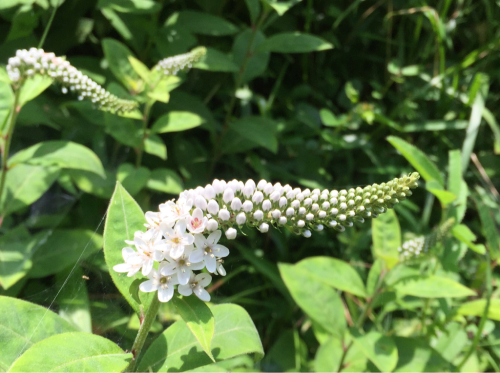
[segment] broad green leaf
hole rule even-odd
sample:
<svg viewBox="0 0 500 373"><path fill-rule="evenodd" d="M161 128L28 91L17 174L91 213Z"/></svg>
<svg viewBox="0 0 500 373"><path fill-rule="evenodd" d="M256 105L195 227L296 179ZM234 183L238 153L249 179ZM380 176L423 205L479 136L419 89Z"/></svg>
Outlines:
<svg viewBox="0 0 500 373"><path fill-rule="evenodd" d="M145 353L138 366L138 371L166 372L174 370L185 371L208 365L213 362L202 349L198 342L184 321L177 321L157 337ZM253 354L258 361L264 354L259 335L249 315L242 307L232 304L222 304L210 308L215 319L215 333L211 343L212 353L216 361L221 361L245 354Z"/></svg>
<svg viewBox="0 0 500 373"><path fill-rule="evenodd" d="M152 0L99 0L96 6L100 9L109 7L119 12L126 13L140 14L153 13L159 11L161 7L161 5Z"/></svg>
<svg viewBox="0 0 500 373"><path fill-rule="evenodd" d="M261 8L260 1L258 0L245 0L250 16L250 17L252 24L256 24L257 19L261 12Z"/></svg>
<svg viewBox="0 0 500 373"><path fill-rule="evenodd" d="M447 206L448 205L457 199L457 196L451 192L444 190L443 189L442 185L440 185L438 181L434 179L432 179L426 183L426 189L430 192L436 196L443 206Z"/></svg>
<svg viewBox="0 0 500 373"><path fill-rule="evenodd" d="M202 61L196 63L193 67L205 70L213 71L226 72L237 72L239 69L237 65L225 54L215 49L211 48L207 48L206 55Z"/></svg>
<svg viewBox="0 0 500 373"><path fill-rule="evenodd" d="M234 40L232 51L234 62L242 69L246 60L245 68L241 76L242 83L248 82L256 77L261 75L266 71L270 56L270 52L258 52L257 48L265 41L266 37L261 31L257 30L254 35L252 29L247 29L237 35Z"/></svg>
<svg viewBox="0 0 500 373"><path fill-rule="evenodd" d="M62 173L69 175L74 183L78 186L78 188L85 192L99 197L108 199L111 198L116 182L115 174L105 170L106 178L102 178L102 177L92 172L87 171L75 170L67 170Z"/></svg>
<svg viewBox="0 0 500 373"><path fill-rule="evenodd" d="M130 63L128 57L134 54L123 44L111 38L106 38L102 40L103 51L108 64L109 68L116 78L129 89L137 92L140 88L139 84L140 78Z"/></svg>
<svg viewBox="0 0 500 373"><path fill-rule="evenodd" d="M38 246L32 257L33 266L28 275L33 278L41 278L58 272L74 264L78 261L86 258L102 248L103 242L101 235L90 230L78 229L59 229L53 231L39 247Z"/></svg>
<svg viewBox="0 0 500 373"><path fill-rule="evenodd" d="M456 357L460 354L465 346L470 342L463 324L453 321L446 324L443 331L431 340L431 343L433 347L443 358L449 362L453 362Z"/></svg>
<svg viewBox="0 0 500 373"><path fill-rule="evenodd" d="M449 216L454 218L457 223L462 222L467 206L468 188L462 177L462 171L461 154L460 150L449 150L448 183L448 190L456 196L459 197L454 202L454 203L449 209Z"/></svg>
<svg viewBox="0 0 500 373"><path fill-rule="evenodd" d="M119 273L113 270L114 266L124 262L122 255L122 249L127 246L123 240L133 240L135 231L145 231L144 227L145 219L144 214L137 203L123 187L118 181L108 208L104 231L104 253L107 266L112 279L118 289L136 312L140 314L143 307L133 296L130 292L131 285L137 279L141 279L146 278L139 272L133 277L127 277L127 273ZM152 299L152 297L157 295L154 291L148 299Z"/></svg>
<svg viewBox="0 0 500 373"><path fill-rule="evenodd" d="M176 172L169 169L161 168L152 171L149 179L146 186L150 189L166 193L173 194L177 194L181 193L184 189L182 181Z"/></svg>
<svg viewBox="0 0 500 373"><path fill-rule="evenodd" d="M56 277L57 283L64 284L61 289L56 299L59 307L59 315L66 320L79 331L88 333L92 333L92 325L89 299L86 284L87 280L83 278L84 274L82 267L78 266L75 268L70 268L57 272Z"/></svg>
<svg viewBox="0 0 500 373"><path fill-rule="evenodd" d="M316 36L298 32L288 32L274 35L265 40L258 48L258 52L268 52L291 53L306 53L316 51L321 51L334 48L332 44Z"/></svg>
<svg viewBox="0 0 500 373"><path fill-rule="evenodd" d="M27 274L32 265L31 257L32 253L32 250L36 243L36 239L30 236L29 231L22 225L18 226L18 227L8 230L4 235L0 236L0 285L3 289L7 289L15 284Z"/></svg>
<svg viewBox="0 0 500 373"><path fill-rule="evenodd" d="M344 315L344 309L340 297L332 287L319 280L307 271L297 266L283 263L279 263L278 267L285 283L293 298L296 302L304 311L309 316L330 333L341 337L346 326L346 321Z"/></svg>
<svg viewBox="0 0 500 373"><path fill-rule="evenodd" d="M182 11L178 13L177 23L176 24L184 27L194 33L213 36L220 36L235 34L238 30L236 26L222 18L206 13L195 11Z"/></svg>
<svg viewBox="0 0 500 373"><path fill-rule="evenodd" d="M498 155L499 153L500 155L500 127L494 116L490 110L484 106L482 114L483 118L488 124L490 128L494 135L495 140L494 149L494 153Z"/></svg>
<svg viewBox="0 0 500 373"><path fill-rule="evenodd" d="M161 80L154 86L150 92L148 92L148 96L153 99L161 102L168 103L170 99L170 92L179 86L182 82L181 77L170 75L159 78Z"/></svg>
<svg viewBox="0 0 500 373"><path fill-rule="evenodd" d="M328 109L324 108L319 111L321 120L324 126L333 127L341 126L344 122L344 120L340 119L339 119Z"/></svg>
<svg viewBox="0 0 500 373"><path fill-rule="evenodd" d="M473 243L477 238L475 234L464 224L460 224L453 227L452 232L453 236L459 240L464 243L472 250L480 254L485 254L486 251L484 245L477 245Z"/></svg>
<svg viewBox="0 0 500 373"><path fill-rule="evenodd" d="M132 164L128 163L123 163L118 167L117 174L117 179L128 192L133 196L140 192L146 185L148 181L150 175L150 171L146 167L142 167L136 168Z"/></svg>
<svg viewBox="0 0 500 373"><path fill-rule="evenodd" d="M101 162L95 153L86 147L80 144L68 141L56 141L58 140L39 143L28 148L20 151L11 157L8 162L9 168L18 164L23 163L35 165L50 166L54 165L64 169L75 169L93 172L105 178L104 170Z"/></svg>
<svg viewBox="0 0 500 373"><path fill-rule="evenodd" d="M266 353L265 357L262 360L260 365L263 372L276 371L281 371L286 372L295 370L299 367L298 360L307 360L307 347L304 342L300 337L297 330L283 330L280 334L276 341Z"/></svg>
<svg viewBox="0 0 500 373"><path fill-rule="evenodd" d="M204 119L198 115L190 112L173 111L160 117L153 125L151 129L152 133L163 133L184 131L190 129L197 127L204 123Z"/></svg>
<svg viewBox="0 0 500 373"><path fill-rule="evenodd" d="M332 337L318 348L314 361L314 372L338 372L344 351L344 347L339 337Z"/></svg>
<svg viewBox="0 0 500 373"><path fill-rule="evenodd" d="M327 257L314 257L310 258L307 258L297 263L296 267L305 270L319 281L323 282L340 290L362 297L366 298L367 294L362 279L353 267L347 263L338 259Z"/></svg>
<svg viewBox="0 0 500 373"><path fill-rule="evenodd" d="M167 158L167 148L162 139L157 135L153 134L149 134L146 138L144 142L144 151L149 154L154 155L164 160L168 159Z"/></svg>
<svg viewBox="0 0 500 373"><path fill-rule="evenodd" d="M415 132L432 131L455 130L463 129L467 127L468 122L464 120L455 120L451 121L427 121L423 123L411 123L405 124L402 128L402 132Z"/></svg>
<svg viewBox="0 0 500 373"><path fill-rule="evenodd" d="M31 78L26 80L22 86L19 95L19 101L18 105L21 107L25 105L28 102L34 99L44 91L51 85L53 81L50 77L43 75L36 75Z"/></svg>
<svg viewBox="0 0 500 373"><path fill-rule="evenodd" d="M486 303L486 299L480 299L461 304L457 309L457 313L461 315L482 317ZM487 317L493 320L500 321L500 299L491 299L490 304L488 309L488 313Z"/></svg>
<svg viewBox="0 0 500 373"><path fill-rule="evenodd" d="M390 270L399 260L399 254L398 249L401 245L401 234L400 225L396 214L394 210L390 209L386 213L382 214L376 219L372 219L372 229L373 251L374 256L385 261L386 265Z"/></svg>
<svg viewBox="0 0 500 373"><path fill-rule="evenodd" d="M129 57L128 55L128 60L134 70L145 82L149 82L150 78L150 70L141 61L130 55Z"/></svg>
<svg viewBox="0 0 500 373"><path fill-rule="evenodd" d="M215 321L209 307L201 300L195 296L184 297L174 296L173 302L177 310L184 321L199 343L205 353L215 362L211 352L211 341L214 335Z"/></svg>
<svg viewBox="0 0 500 373"><path fill-rule="evenodd" d="M455 281L448 278L435 276L415 276L413 277L409 277L400 281L394 285L394 288L398 294L405 295L410 295L423 298L432 298L463 297L472 296L476 294L474 291Z"/></svg>
<svg viewBox="0 0 500 373"><path fill-rule="evenodd" d="M276 123L269 119L256 116L248 116L231 123L230 127L244 138L254 142L276 154L278 147L278 142L275 135L276 129Z"/></svg>
<svg viewBox="0 0 500 373"><path fill-rule="evenodd" d="M0 134L5 132L4 125L6 126L10 115L14 100L14 95L11 86L6 82L0 81Z"/></svg>
<svg viewBox="0 0 500 373"><path fill-rule="evenodd" d="M499 233L500 231L495 224L493 217L493 211L483 202L478 202L477 207L479 214L480 219L484 232L488 246L490 250L492 259L496 259L500 258L500 242Z"/></svg>
<svg viewBox="0 0 500 373"><path fill-rule="evenodd" d="M372 361L378 369L383 372L390 372L394 370L398 361L398 350L392 338L373 330L363 335L357 330L351 330L351 334L356 345L370 361Z"/></svg>
<svg viewBox="0 0 500 373"><path fill-rule="evenodd" d="M377 259L373 264L370 269L367 280L366 287L367 293L369 296L373 296L379 282L382 281L381 279L382 273L386 271L385 266L385 262L381 259Z"/></svg>
<svg viewBox="0 0 500 373"><path fill-rule="evenodd" d="M57 178L59 174L59 168L55 166L43 166L23 164L19 164L9 170L6 176L5 190L0 201L0 215L7 215L30 205L41 197L50 187Z"/></svg>
<svg viewBox="0 0 500 373"><path fill-rule="evenodd" d="M444 372L451 371L452 367L449 362L442 358L440 354L435 351L424 338L414 338L394 337L393 339L397 348L399 358L395 372Z"/></svg>
<svg viewBox="0 0 500 373"><path fill-rule="evenodd" d="M53 312L39 305L10 297L0 296L0 313L2 316L0 319L0 371L6 371L12 363L28 349L36 343L46 338L56 334L70 332L75 330L69 323Z"/></svg>
<svg viewBox="0 0 500 373"><path fill-rule="evenodd" d="M285 13L292 7L296 4L302 1L303 0L290 0L286 1L270 0L262 0L264 3L271 7L277 12L279 16L281 16Z"/></svg>
<svg viewBox="0 0 500 373"><path fill-rule="evenodd" d="M14 363L10 368L8 372L122 372L128 365L133 357L132 353L126 353L113 342L100 336L87 333L75 332L55 335L35 344L18 359Z"/></svg>
<svg viewBox="0 0 500 373"><path fill-rule="evenodd" d="M386 138L407 160L421 175L427 182L433 179L439 182L440 185L444 187L444 181L443 177L441 173L434 163L420 150L414 146L408 143L400 138L394 136L390 136Z"/></svg>
<svg viewBox="0 0 500 373"><path fill-rule="evenodd" d="M104 113L105 117L105 121L106 131L109 134L119 142L125 145L129 146L133 148L138 148L142 145L143 133L139 122L129 118L121 117L107 112Z"/></svg>

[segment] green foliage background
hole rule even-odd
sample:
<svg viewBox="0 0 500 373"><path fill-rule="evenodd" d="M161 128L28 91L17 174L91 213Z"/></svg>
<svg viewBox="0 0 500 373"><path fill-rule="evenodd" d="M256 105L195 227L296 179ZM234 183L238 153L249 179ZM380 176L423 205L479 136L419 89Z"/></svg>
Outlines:
<svg viewBox="0 0 500 373"><path fill-rule="evenodd" d="M215 179L264 179L303 188L338 189L383 182L417 170L424 179L412 197L372 224L358 224L342 233L329 230L314 232L310 239L273 229L266 235L251 230L226 243L232 252L224 264L229 276L217 277L212 289L213 303L237 303L246 309L257 327L266 355L259 363L241 356L225 369L280 371L288 370L319 371L337 370L342 361L343 371L426 370L500 371L500 305L498 288L500 152L499 93L500 3L490 0L382 1L239 1L66 0L58 7L43 48L67 59L76 67L120 98L140 98L144 84L128 60L130 54L150 68L163 58L188 51L201 44L209 49L206 59L172 83L150 112L147 134L143 138L142 121L104 113L53 86L21 109L10 152L20 198L6 196L0 218L0 294L27 300L55 310L79 330L105 336L126 349L131 345L139 324L137 316L115 288L105 264L102 249L103 220L117 179L132 194L144 211L157 210L158 204L174 197L183 190L205 185ZM59 0L0 1L0 119L5 119L10 107L4 66L17 49L37 46ZM387 287L368 311L366 322L355 326L366 304L377 291L377 276L399 259L396 249L407 239L428 233L451 217L456 219L452 230L430 249L433 254L386 276ZM82 144L96 154L100 163L83 163L78 160L28 162L15 153L44 141L54 141L48 152L57 150L61 140ZM179 317L172 304L165 304L152 331L158 334ZM348 269L330 283L318 285L314 275L328 264L325 274ZM345 327L351 327L352 350L345 358L339 355L350 340L339 341ZM311 256L342 259L341 265L328 259L291 265ZM28 179L42 166L46 175L38 184ZM488 315L481 321L487 296L491 296ZM476 347L472 345L479 326L481 333ZM23 179L32 187L23 194ZM73 154L85 151L75 146Z"/></svg>

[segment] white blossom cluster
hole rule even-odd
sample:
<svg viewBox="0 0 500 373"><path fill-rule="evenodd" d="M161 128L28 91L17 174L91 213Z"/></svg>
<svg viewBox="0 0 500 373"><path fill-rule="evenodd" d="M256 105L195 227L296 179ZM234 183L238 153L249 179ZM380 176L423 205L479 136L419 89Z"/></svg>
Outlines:
<svg viewBox="0 0 500 373"><path fill-rule="evenodd" d="M397 249L400 253L400 257L403 261L411 259L418 257L422 253L427 253L429 248L428 242L425 238L425 236L420 236L413 239L404 242L402 246Z"/></svg>
<svg viewBox="0 0 500 373"><path fill-rule="evenodd" d="M87 99L93 102L98 108L120 112L126 112L134 110L138 105L135 101L120 99L106 90L87 76L82 73L67 61L53 53L48 53L41 49L31 48L28 50L18 50L15 57L9 58L7 68L8 75L13 82L19 86L24 80L37 75L44 75L50 77L62 85L62 92L65 94L69 92L73 92L77 94L79 100Z"/></svg>
<svg viewBox="0 0 500 373"><path fill-rule="evenodd" d="M243 181L234 180L227 182L217 179L211 184L182 192L176 202L170 201L159 205L159 212L145 212L147 232L135 232L134 241L125 241L136 248L126 247L121 251L125 262L115 266L113 270L133 276L140 270L150 279L140 284L140 290L145 292L158 291L159 300L165 302L171 299L174 293L174 286L178 284L178 292L186 296L193 293L203 300L210 301L210 296L204 288L211 282L211 276L206 273L196 274L192 271L206 269L209 273L226 275L222 260L230 254L228 248L218 243L224 230L227 239L235 239L237 235L236 227L254 227L263 232L267 232L270 226L285 227L306 237L311 237L311 230L322 231L326 226L342 231L353 225L354 221L363 222L365 218L374 217L411 195L410 189L416 187L419 173L413 174L381 184L375 184L362 188L337 191L293 188L289 185L273 184L262 179L256 184L253 180ZM159 263L158 270L154 265L155 261Z"/></svg>
<svg viewBox="0 0 500 373"><path fill-rule="evenodd" d="M206 54L206 47L198 47L187 53L174 56L166 58L158 62L155 68L159 71L161 71L166 75L176 75L180 71L191 68L194 64L202 59Z"/></svg>

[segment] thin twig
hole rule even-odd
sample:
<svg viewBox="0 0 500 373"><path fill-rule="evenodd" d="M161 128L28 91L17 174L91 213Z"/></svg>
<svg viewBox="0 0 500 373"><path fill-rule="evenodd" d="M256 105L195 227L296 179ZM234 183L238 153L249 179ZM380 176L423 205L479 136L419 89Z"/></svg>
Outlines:
<svg viewBox="0 0 500 373"><path fill-rule="evenodd" d="M495 187L479 160L476 154L475 153L471 153L470 157L476 167L481 175L481 176L490 189L491 192L497 199L500 198L500 195L498 191Z"/></svg>

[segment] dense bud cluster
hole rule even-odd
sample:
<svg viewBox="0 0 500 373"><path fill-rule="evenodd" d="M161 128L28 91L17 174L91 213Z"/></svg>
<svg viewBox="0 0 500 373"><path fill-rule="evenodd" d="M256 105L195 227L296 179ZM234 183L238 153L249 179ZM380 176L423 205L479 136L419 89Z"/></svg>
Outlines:
<svg viewBox="0 0 500 373"><path fill-rule="evenodd" d="M126 112L134 110L138 105L135 101L120 99L106 90L87 76L83 74L79 71L67 61L60 57L56 57L54 53L48 53L41 49L32 48L28 50L18 50L15 57L9 58L7 68L8 74L11 80L19 86L24 80L37 75L43 75L48 76L62 85L62 92L66 94L68 92L73 92L77 94L79 100L87 99L91 101L100 109L111 110L119 112Z"/></svg>
<svg viewBox="0 0 500 373"><path fill-rule="evenodd" d="M180 71L191 68L194 64L200 61L206 54L206 47L198 47L187 53L174 56L166 58L158 62L155 68L159 71L163 71L164 75L176 75Z"/></svg>
<svg viewBox="0 0 500 373"><path fill-rule="evenodd" d="M229 255L229 249L217 243L225 230L226 239L236 239L237 229L246 226L256 228L262 232L267 232L270 226L285 227L297 234L310 238L312 230L322 231L326 226L341 231L357 222L363 223L365 218L374 218L412 194L410 189L417 188L418 172L385 183L337 191L293 188L289 185L273 184L263 180L256 184L252 179L245 182L234 180L227 182L215 179L212 184L182 192L177 200L160 204L158 212L145 212L147 232L136 232L134 241L128 243L135 246L137 250L127 247L122 252L125 263L113 267L118 272L127 272L130 277L140 270L151 279L139 285L142 291L158 291L159 300L166 302L172 298L175 285L179 284L178 291L184 295L195 294L205 301L211 298L203 287L210 283L212 277L207 274L194 275L193 271L205 268L211 273L224 275L223 258ZM152 267L155 261L160 263L158 271Z"/></svg>

